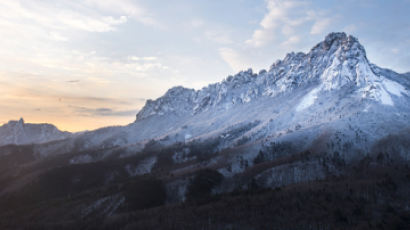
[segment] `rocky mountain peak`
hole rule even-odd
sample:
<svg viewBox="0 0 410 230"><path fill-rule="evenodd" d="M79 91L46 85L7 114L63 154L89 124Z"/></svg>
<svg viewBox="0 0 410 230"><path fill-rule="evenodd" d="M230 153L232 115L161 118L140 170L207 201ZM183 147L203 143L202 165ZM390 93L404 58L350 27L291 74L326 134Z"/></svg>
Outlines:
<svg viewBox="0 0 410 230"><path fill-rule="evenodd" d="M331 33L325 37L325 40L319 43L314 47L313 47L309 53L309 56L313 57L318 56L332 56L340 59L341 60L364 58L367 61L365 49L360 43L358 39L351 35L347 35L343 32L339 33Z"/></svg>
<svg viewBox="0 0 410 230"><path fill-rule="evenodd" d="M275 62L268 71L263 70L256 74L250 69L238 73L233 76L229 76L220 83L211 84L197 91L179 86L170 89L161 97L154 101L148 100L146 104L137 115L137 120L156 115L163 115L171 113L178 114L193 115L207 110L212 107L220 107L224 109L228 109L239 104L245 104L262 97L273 97L285 93L292 93L294 89L319 83L318 90L335 90L346 86L354 87L356 91L363 90L365 97L380 98L382 87L379 82L381 81L380 74L375 74L374 69L367 60L365 49L355 37L342 32L328 34L324 40L312 48L309 53L293 52L287 54L284 59Z"/></svg>

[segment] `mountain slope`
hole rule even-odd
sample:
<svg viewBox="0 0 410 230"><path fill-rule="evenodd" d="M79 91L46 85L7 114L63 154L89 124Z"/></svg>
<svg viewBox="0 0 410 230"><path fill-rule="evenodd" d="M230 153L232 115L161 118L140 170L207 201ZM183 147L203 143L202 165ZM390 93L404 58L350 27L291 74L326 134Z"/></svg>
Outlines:
<svg viewBox="0 0 410 230"><path fill-rule="evenodd" d="M5 145L12 144L16 145L35 144L45 143L51 141L64 139L69 137L71 133L59 131L54 125L48 124L32 124L24 123L24 120L22 118L18 121L10 121L2 126L0 126L0 146Z"/></svg>
<svg viewBox="0 0 410 230"><path fill-rule="evenodd" d="M110 148L130 146L131 152L140 149L151 139L162 140L162 144L168 145L178 142L187 142L219 137L223 139L219 148L233 147L240 140L255 142L264 139L286 140L306 138L301 147L309 147L313 141L324 133L329 132L329 144L336 137L334 132L340 131L347 135L344 139L351 148L364 153L369 151L374 142L388 134L408 128L410 108L409 95L410 81L407 76L398 74L393 71L380 68L368 61L363 47L357 39L344 33L331 33L321 42L312 48L309 53L290 53L282 60L275 62L268 71L263 70L256 74L250 69L228 77L220 83L212 84L200 90L187 89L179 86L171 89L163 96L155 100L148 100L146 104L140 111L135 122L125 127L110 127L83 134L70 141L70 145L82 150L93 148ZM246 128L234 137L229 133L240 127ZM326 149L333 152L343 150L341 146ZM45 150L44 155L48 155Z"/></svg>
<svg viewBox="0 0 410 230"><path fill-rule="evenodd" d="M149 173L157 167L161 167L169 173L185 176L195 169L211 167L227 178L236 178L250 170L253 178L262 186L269 187L319 179L325 177L329 172L328 166L319 165L319 159L336 157L348 162L360 160L368 156L377 155L383 148L393 158L410 160L410 149L407 144L410 140L410 108L409 79L405 76L369 63L364 49L357 39L344 33L331 33L308 53L290 53L283 59L273 64L267 72L263 70L256 74L249 70L228 77L220 83L212 84L200 90L194 90L181 87L173 87L163 96L155 100L149 100L137 115L136 121L128 126L109 127L77 135L61 141L35 146L32 153L38 158L45 159L51 156L61 155L62 164L83 164L150 153L152 155L137 164L122 165L131 176L138 172ZM303 163L299 162L304 152L314 153L315 160ZM272 162L284 158L288 159L284 165L269 164L257 170L259 163ZM397 136L394 147L380 147L382 143L390 142ZM160 149L171 152L162 156ZM282 175L282 180L274 179L277 174ZM246 186L239 180L235 186ZM294 170L302 170L302 174L294 174ZM222 191L229 191L234 188L228 186ZM175 182L177 187L186 185Z"/></svg>

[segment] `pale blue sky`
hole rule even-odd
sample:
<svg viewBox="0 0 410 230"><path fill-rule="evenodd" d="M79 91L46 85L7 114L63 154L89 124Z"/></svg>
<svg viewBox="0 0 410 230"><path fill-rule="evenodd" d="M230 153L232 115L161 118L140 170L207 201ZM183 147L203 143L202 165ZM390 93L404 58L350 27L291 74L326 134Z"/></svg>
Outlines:
<svg viewBox="0 0 410 230"><path fill-rule="evenodd" d="M344 31L357 37L367 50L369 60L377 65L401 72L410 72L410 0L347 0L341 1L222 0L213 1L163 0L86 0L82 1L66 0L2 0L0 4L0 94L0 123L23 116L27 122L52 122L64 129L73 130L89 129L114 124L125 124L133 121L136 111L143 106L145 99L161 96L170 86L181 85L198 89L210 83L219 81L229 75L250 67L256 72L269 66L290 51L307 51L332 31Z"/></svg>

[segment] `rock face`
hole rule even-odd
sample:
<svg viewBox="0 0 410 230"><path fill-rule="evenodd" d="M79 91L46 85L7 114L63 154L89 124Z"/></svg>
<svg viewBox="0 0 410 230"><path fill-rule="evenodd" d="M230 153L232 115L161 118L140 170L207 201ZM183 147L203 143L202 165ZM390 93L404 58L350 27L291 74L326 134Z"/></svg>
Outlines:
<svg viewBox="0 0 410 230"><path fill-rule="evenodd" d="M48 124L31 124L25 123L22 118L18 121L10 121L2 126L0 126L0 146L3 145L14 144L14 145L37 144L44 143L56 140L60 140L69 137L71 133L59 131L54 125Z"/></svg>
<svg viewBox="0 0 410 230"><path fill-rule="evenodd" d="M258 125L240 135L255 140L268 137L292 138L297 134L286 135L289 131L308 132L317 137L323 132L338 130L345 134L344 140L355 138L359 130L366 142L357 140L355 144L347 144L357 149L368 151L374 141L383 137L388 133L395 132L408 127L410 110L409 99L410 80L406 74L401 75L390 70L381 68L368 62L364 48L355 37L341 33L332 33L311 49L309 53L288 53L285 58L274 63L268 71L263 70L256 74L250 69L228 77L220 83L212 84L197 91L180 87L172 88L163 96L154 101L149 100L137 116L137 120L133 125L140 127L149 120L171 121L172 125L162 126L164 131L168 126L171 132L156 132L157 136L187 135L192 139L225 133L228 127L259 121ZM334 144L331 151L337 151ZM153 135L147 138L157 138ZM231 140L238 141L237 137Z"/></svg>
<svg viewBox="0 0 410 230"><path fill-rule="evenodd" d="M281 94L290 93L295 90L314 84L318 85L315 94L319 91L328 91L346 88L360 92L363 99L372 99L387 105L393 105L392 95L398 97L408 94L409 79L405 79L402 83L395 82L401 77L408 78L388 70L384 70L368 62L365 50L355 37L341 33L331 33L321 42L311 49L310 53L289 53L285 58L274 63L268 71L263 70L256 74L250 69L228 77L220 83L212 84L197 91L179 86L171 89L163 96L154 101L148 100L145 106L137 115L137 121L152 116L161 116L173 113L180 115L185 114L194 115L218 107L228 109L238 104L245 104L262 97L274 97Z"/></svg>

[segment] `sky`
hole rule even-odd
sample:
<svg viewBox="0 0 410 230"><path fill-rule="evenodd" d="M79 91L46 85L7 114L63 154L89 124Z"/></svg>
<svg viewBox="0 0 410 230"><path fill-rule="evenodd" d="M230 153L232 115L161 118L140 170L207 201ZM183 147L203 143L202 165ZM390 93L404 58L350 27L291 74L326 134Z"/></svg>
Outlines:
<svg viewBox="0 0 410 230"><path fill-rule="evenodd" d="M410 70L410 0L322 0L301 1L297 0L210 0L206 1L168 0L0 0L0 125L22 117L29 123L51 123L63 130L73 131L89 130L112 125L123 125L133 122L136 114L143 106L146 100L160 97L171 87L179 85L199 89L250 67L256 72L262 69L268 69L270 65L290 52L307 52L329 33L342 31L356 36L365 48L370 62L403 73Z"/></svg>

